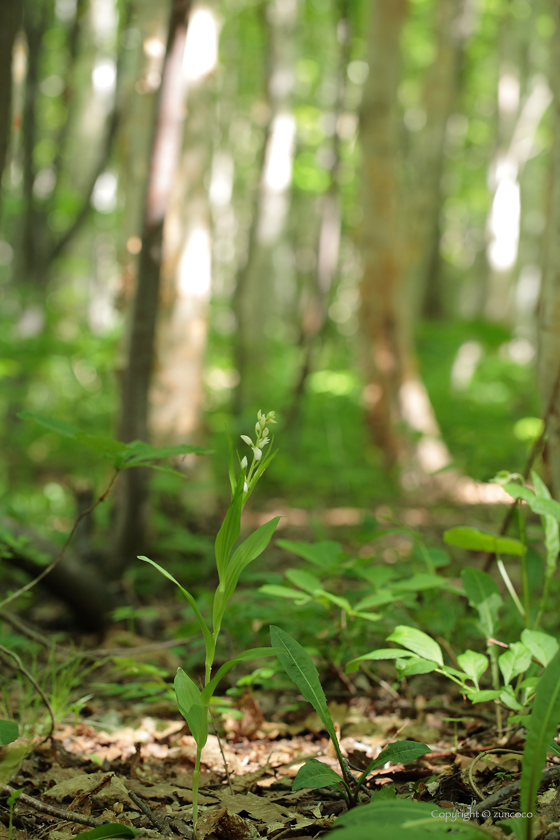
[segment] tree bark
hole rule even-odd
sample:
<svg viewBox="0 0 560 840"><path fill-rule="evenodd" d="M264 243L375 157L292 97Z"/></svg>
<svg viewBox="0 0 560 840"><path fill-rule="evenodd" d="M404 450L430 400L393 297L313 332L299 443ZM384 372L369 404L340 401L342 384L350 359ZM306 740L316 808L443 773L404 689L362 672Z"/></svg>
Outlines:
<svg viewBox="0 0 560 840"><path fill-rule="evenodd" d="M14 42L19 28L22 14L22 0L10 0L0 3L0 197L2 176L6 162L10 140L12 120L11 116L12 102L12 54Z"/></svg>
<svg viewBox="0 0 560 840"><path fill-rule="evenodd" d="M404 282L401 256L402 236L399 217L399 193L398 162L399 136L396 107L401 62L400 38L407 11L407 0L377 0L373 5L369 44L369 74L364 87L360 124L360 136L363 153L363 196L364 220L361 235L363 262L360 317L364 339L367 344L365 363L368 384L365 393L368 418L374 441L381 450L387 467L397 465L403 454L402 438L397 429L401 415L399 397L400 387L404 379L409 351L406 337L408 333L404 310Z"/></svg>
<svg viewBox="0 0 560 840"><path fill-rule="evenodd" d="M187 27L191 4L190 0L173 0L171 10L166 52L157 104L144 211L142 239L136 293L133 307L127 366L123 381L119 435L124 442L148 439L148 398L154 361L155 331L159 304L164 222L178 162L185 111L183 64ZM112 577L119 578L128 561L141 550L146 530L148 494L148 475L145 469L135 469L124 472L118 499L115 545L110 572Z"/></svg>
<svg viewBox="0 0 560 840"><path fill-rule="evenodd" d="M553 91L553 142L551 158L550 206L548 220L541 297L539 305L539 335L538 380L542 403L545 411L548 433L546 448L553 494L556 499L560 499L560 291L560 14L556 5L555 17L556 27L554 37L551 64L552 71L551 80Z"/></svg>

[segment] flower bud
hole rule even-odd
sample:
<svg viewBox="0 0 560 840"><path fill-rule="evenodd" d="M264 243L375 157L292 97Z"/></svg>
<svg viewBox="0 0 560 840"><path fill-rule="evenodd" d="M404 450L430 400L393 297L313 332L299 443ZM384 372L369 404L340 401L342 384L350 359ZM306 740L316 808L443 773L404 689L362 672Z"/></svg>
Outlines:
<svg viewBox="0 0 560 840"><path fill-rule="evenodd" d="M245 480L243 487L243 492L248 492L248 485L246 481Z"/></svg>
<svg viewBox="0 0 560 840"><path fill-rule="evenodd" d="M262 455L262 450L257 447L253 447L253 450L255 461L259 461L261 459Z"/></svg>
<svg viewBox="0 0 560 840"><path fill-rule="evenodd" d="M245 455L241 461L241 467L242 469L246 469L248 465L248 461L246 456Z"/></svg>
<svg viewBox="0 0 560 840"><path fill-rule="evenodd" d="M241 438L247 445L252 446L252 442L251 438L245 435L240 435Z"/></svg>

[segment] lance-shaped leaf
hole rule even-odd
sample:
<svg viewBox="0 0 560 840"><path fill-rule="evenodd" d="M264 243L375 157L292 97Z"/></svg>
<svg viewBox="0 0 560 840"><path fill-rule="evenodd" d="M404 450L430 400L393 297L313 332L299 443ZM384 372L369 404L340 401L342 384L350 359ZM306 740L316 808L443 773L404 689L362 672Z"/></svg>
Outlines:
<svg viewBox="0 0 560 840"><path fill-rule="evenodd" d="M213 659L215 644L212 634L207 626L193 597L170 573L154 561L144 556L138 556L139 559L149 563L153 566L165 577L174 583L180 590L192 608L194 612L205 641L207 653L211 662Z"/></svg>
<svg viewBox="0 0 560 840"><path fill-rule="evenodd" d="M292 790L296 791L302 788L311 788L318 789L330 786L339 785L342 781L340 776L330 767L316 759L311 758L298 771L292 785Z"/></svg>
<svg viewBox="0 0 560 840"><path fill-rule="evenodd" d="M560 653L559 651L545 669L536 690L534 703L529 723L522 764L521 791L521 810L526 813L533 811L547 750L552 738L556 733L560 717Z"/></svg>
<svg viewBox="0 0 560 840"><path fill-rule="evenodd" d="M204 705L201 692L194 682L182 669L178 668L174 683L179 711L185 719L199 748L203 748L207 741L208 733L208 707Z"/></svg>
<svg viewBox="0 0 560 840"><path fill-rule="evenodd" d="M388 745L367 767L361 774L360 781L364 779L374 770L385 765L386 763L401 764L409 763L432 751L427 745L413 741L407 740L394 742Z"/></svg>
<svg viewBox="0 0 560 840"><path fill-rule="evenodd" d="M213 606L213 628L215 633L220 627L225 609L234 592L241 574L246 567L263 552L268 545L281 517L275 517L260 527L243 542L234 552L220 579L220 583L215 594Z"/></svg>
<svg viewBox="0 0 560 840"><path fill-rule="evenodd" d="M511 554L519 556L523 556L525 548L519 540L503 537L498 537L476 529L468 527L458 527L445 531L443 536L444 542L450 545L476 551L483 551L500 554Z"/></svg>
<svg viewBox="0 0 560 840"><path fill-rule="evenodd" d="M438 643L425 633L415 628L400 625L396 627L391 635L386 639L401 645L424 659L435 661L438 665L443 666L443 657L441 649Z"/></svg>
<svg viewBox="0 0 560 840"><path fill-rule="evenodd" d="M313 707L319 716L334 745L338 745L338 740L327 705L326 697L322 688L317 670L309 655L300 644L279 627L270 626L271 640L273 647L283 650L277 656L287 674L297 686L303 696Z"/></svg>
<svg viewBox="0 0 560 840"><path fill-rule="evenodd" d="M243 504L243 496L244 474L239 477L228 511L216 538L215 545L215 554L218 574L220 582L223 582L226 569L231 551L239 536L240 530L240 521Z"/></svg>
<svg viewBox="0 0 560 840"><path fill-rule="evenodd" d="M397 659L414 656L413 652L392 648L390 649L380 649L369 652L348 662L344 671L348 674L357 671L362 661L374 661L392 659Z"/></svg>

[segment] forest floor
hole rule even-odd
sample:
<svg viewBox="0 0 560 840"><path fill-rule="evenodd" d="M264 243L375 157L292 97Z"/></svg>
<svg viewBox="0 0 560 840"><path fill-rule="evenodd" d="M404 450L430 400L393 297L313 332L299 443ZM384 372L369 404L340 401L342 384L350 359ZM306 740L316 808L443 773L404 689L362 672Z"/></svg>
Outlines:
<svg viewBox="0 0 560 840"><path fill-rule="evenodd" d="M192 838L192 778L196 746L183 721L165 704L145 706L143 715L115 700L111 705L91 703L82 721L57 728L49 741L31 743L10 785L36 800L15 803L13 840L67 840L106 821L141 830L137 837ZM398 795L433 803L435 819L446 810L452 822L471 819L490 828L494 839L506 837L495 821L518 814L521 735L513 730L497 731L491 705L467 706L460 697L444 692L439 679L426 674L414 699L394 696L390 689L373 689L367 697L349 694L329 700L329 708L351 768L358 773L396 736L428 745L432 751L408 765L392 765L372 771L363 800L382 787L393 784ZM290 723L263 715L258 693L247 691L237 703L244 717L222 720L223 736L210 735L203 754L197 840L255 840L261 838L300 840L325 834L346 807L340 793L333 788L291 790L292 781L302 763L313 756L338 771L336 756L316 714L310 710ZM541 787L537 827L544 837L556 837L549 830L560 817L560 793L552 782ZM8 838L6 800L0 806L0 838Z"/></svg>

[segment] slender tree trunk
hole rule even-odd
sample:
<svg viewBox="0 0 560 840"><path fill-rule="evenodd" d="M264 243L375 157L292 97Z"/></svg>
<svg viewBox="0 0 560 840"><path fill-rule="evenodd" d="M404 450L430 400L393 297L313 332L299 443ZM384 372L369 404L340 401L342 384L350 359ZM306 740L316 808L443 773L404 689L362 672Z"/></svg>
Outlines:
<svg viewBox="0 0 560 840"><path fill-rule="evenodd" d="M292 91L295 78L294 31L297 18L297 0L272 0L266 8L270 48L268 59L268 96L271 114L265 140L264 159L254 216L250 230L246 262L238 273L234 304L238 327L236 354L236 362L240 380L236 393L236 410L257 407L263 391L270 340L269 327L276 313L275 274L273 262L273 254L283 232L288 209L295 135L295 120L291 110Z"/></svg>
<svg viewBox="0 0 560 840"><path fill-rule="evenodd" d="M166 54L164 62L158 99L147 189L144 210L142 241L128 352L128 362L123 382L119 436L125 442L148 439L148 398L154 360L155 332L159 302L164 222L178 162L185 111L183 64L190 0L173 0L172 4ZM114 553L110 573L115 578L119 578L127 562L141 549L146 529L148 494L148 476L146 471L138 469L124 472L118 504Z"/></svg>
<svg viewBox="0 0 560 840"><path fill-rule="evenodd" d="M373 5L369 44L369 74L364 87L360 127L363 156L363 195L364 217L361 239L363 259L363 276L361 284L361 325L367 346L365 363L368 384L365 393L368 417L374 441L382 451L387 466L394 466L403 456L402 440L397 428L401 417L399 395L405 372L409 350L406 338L408 330L404 313L404 282L401 258L402 232L400 228L398 194L399 135L396 108L401 63L400 37L407 10L406 0L377 0Z"/></svg>
<svg viewBox="0 0 560 840"><path fill-rule="evenodd" d="M556 499L560 499L560 15L556 6L555 18L556 26L551 64L551 81L553 89L553 134L550 207L547 230L547 237L539 313L539 347L538 370L539 389L544 410L547 414L548 437L546 447L553 493Z"/></svg>
<svg viewBox="0 0 560 840"><path fill-rule="evenodd" d="M400 37L407 10L406 0L376 0L373 9L369 45L369 75L364 88L361 118L361 139L363 154L363 195L364 217L362 236L363 274L360 290L362 335L366 346L365 361L367 384L364 390L364 401L374 442L382 450L386 468L400 467L404 489L414 489L425 476L442 468L451 460L440 433L427 392L418 375L411 332L412 307L405 281L404 233L402 229L407 203L401 192L399 180L400 150L397 105L397 91L400 78Z"/></svg>
<svg viewBox="0 0 560 840"><path fill-rule="evenodd" d="M12 52L14 43L20 24L22 13L22 0L4 0L0 5L0 197L2 176L6 162L10 140L12 119Z"/></svg>

